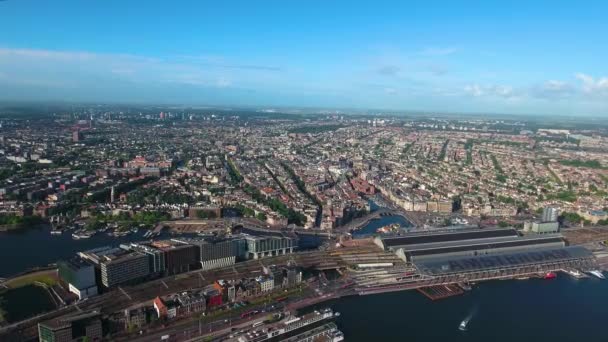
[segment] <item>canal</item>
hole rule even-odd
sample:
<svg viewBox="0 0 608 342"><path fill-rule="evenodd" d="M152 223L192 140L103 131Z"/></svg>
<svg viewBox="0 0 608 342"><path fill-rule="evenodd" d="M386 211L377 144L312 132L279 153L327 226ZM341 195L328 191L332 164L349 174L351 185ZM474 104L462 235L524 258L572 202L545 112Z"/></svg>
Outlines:
<svg viewBox="0 0 608 342"><path fill-rule="evenodd" d="M359 229L353 231L353 235L355 238L360 237L364 237L376 234L376 230L381 227L396 223L400 225L403 231L407 231L409 227L412 227L412 224L404 217L400 215L392 215L390 216L382 216L377 219L372 220L364 226ZM370 211L373 212L382 208L373 201L369 199Z"/></svg>

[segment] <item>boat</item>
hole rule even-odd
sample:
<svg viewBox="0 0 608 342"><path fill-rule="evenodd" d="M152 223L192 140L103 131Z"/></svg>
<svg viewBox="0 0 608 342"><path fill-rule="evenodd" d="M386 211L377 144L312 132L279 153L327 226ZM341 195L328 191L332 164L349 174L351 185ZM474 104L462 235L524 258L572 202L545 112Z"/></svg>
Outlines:
<svg viewBox="0 0 608 342"><path fill-rule="evenodd" d="M527 276L524 276L515 278L517 280L528 280L531 278Z"/></svg>
<svg viewBox="0 0 608 342"><path fill-rule="evenodd" d="M554 272L547 272L543 277L543 279L553 279L557 277L556 273Z"/></svg>
<svg viewBox="0 0 608 342"><path fill-rule="evenodd" d="M565 269L564 272L569 275L576 279L578 279L586 277L583 273L575 269Z"/></svg>
<svg viewBox="0 0 608 342"><path fill-rule="evenodd" d="M375 231L378 233L383 234L394 233L398 232L401 227L402 226L398 223L394 223L379 228Z"/></svg>
<svg viewBox="0 0 608 342"><path fill-rule="evenodd" d="M461 322L459 326L459 330L464 331L468 330L467 329L467 326L469 322L470 318L467 318Z"/></svg>
<svg viewBox="0 0 608 342"><path fill-rule="evenodd" d="M590 270L589 273L594 276L600 279L605 279L605 277L602 272L603 271L597 270Z"/></svg>
<svg viewBox="0 0 608 342"><path fill-rule="evenodd" d="M461 282L462 283L458 283L458 286L464 290L465 291L470 291L472 290L472 286L467 283Z"/></svg>
<svg viewBox="0 0 608 342"><path fill-rule="evenodd" d="M53 235L60 235L62 234L62 230L56 229L54 229L50 231L50 234Z"/></svg>

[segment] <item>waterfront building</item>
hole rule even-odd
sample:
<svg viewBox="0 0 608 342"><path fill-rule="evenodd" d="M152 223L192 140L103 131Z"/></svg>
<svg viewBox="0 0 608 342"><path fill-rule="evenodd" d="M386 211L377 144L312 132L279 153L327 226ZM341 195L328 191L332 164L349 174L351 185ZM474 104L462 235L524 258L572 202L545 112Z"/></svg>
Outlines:
<svg viewBox="0 0 608 342"><path fill-rule="evenodd" d="M101 280L102 284L106 287L110 287L124 283L129 282L143 278L150 274L148 256L138 252L131 252L118 249L114 249L112 253L105 254L100 262Z"/></svg>
<svg viewBox="0 0 608 342"><path fill-rule="evenodd" d="M86 261L76 257L65 261L60 261L57 263L58 271L60 278L68 284L69 291L77 295L80 300L92 296L97 295L97 287L95 277L95 270L94 265Z"/></svg>
<svg viewBox="0 0 608 342"><path fill-rule="evenodd" d="M465 229L455 231L451 230L419 233L410 233L403 236L393 237L378 237L374 241L384 249L394 252L406 262L415 262L428 259L470 256L474 257L491 254L540 249L560 248L565 246L565 242L560 234L552 234L519 236L516 230L511 228L507 229Z"/></svg>
<svg viewBox="0 0 608 342"><path fill-rule="evenodd" d="M241 238L214 240L196 239L183 239L173 239L173 241L190 244L197 246L199 250L201 270L207 270L234 265L237 259L245 258L247 253L247 245L245 240Z"/></svg>
<svg viewBox="0 0 608 342"><path fill-rule="evenodd" d="M247 242L247 246L248 258L257 259L270 256L282 255L292 253L295 246L295 242L294 239L288 237L270 236L255 236L247 235L245 238Z"/></svg>
<svg viewBox="0 0 608 342"><path fill-rule="evenodd" d="M165 260L165 253L161 250L148 245L136 243L131 243L130 245L120 246L127 249L131 249L139 252L148 256L150 273L157 274L162 274L166 271Z"/></svg>
<svg viewBox="0 0 608 342"><path fill-rule="evenodd" d="M198 267L199 253L199 249L196 245L180 243L175 241L165 240L167 241L157 241L150 243L151 246L163 251L165 258L165 264L166 274L175 274L185 272Z"/></svg>
<svg viewBox="0 0 608 342"><path fill-rule="evenodd" d="M106 288L123 283L132 281L146 277L150 274L150 265L147 255L137 251L128 250L124 248L114 248L106 246L78 253L81 258L88 260L94 263L100 275L101 283Z"/></svg>
<svg viewBox="0 0 608 342"><path fill-rule="evenodd" d="M68 317L63 317L56 319L39 323L38 328L39 342L73 342L88 341L92 342L101 341L103 336L101 320L101 315L97 310Z"/></svg>

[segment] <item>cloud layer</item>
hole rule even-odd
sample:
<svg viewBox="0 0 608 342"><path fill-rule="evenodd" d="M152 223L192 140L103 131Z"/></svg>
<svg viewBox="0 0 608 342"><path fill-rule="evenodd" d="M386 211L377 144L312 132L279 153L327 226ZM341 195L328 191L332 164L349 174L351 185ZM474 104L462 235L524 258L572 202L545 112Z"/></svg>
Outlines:
<svg viewBox="0 0 608 342"><path fill-rule="evenodd" d="M465 51L455 48L428 48L408 53L386 53L364 61L355 58L333 65L320 62L313 67L286 59L283 63L268 63L252 60L233 60L222 56L188 55L162 56L144 56L130 54L12 48L0 48L0 99L36 99L120 101L135 100L173 102L244 104L267 104L405 109L452 110L455 104L464 110L486 110L495 112L504 110L525 111L532 107L547 111L590 111L601 114L608 109L608 76L572 72L569 76L552 77L516 83L500 79L498 71L482 73L461 69L452 61ZM559 105L567 100L568 107Z"/></svg>

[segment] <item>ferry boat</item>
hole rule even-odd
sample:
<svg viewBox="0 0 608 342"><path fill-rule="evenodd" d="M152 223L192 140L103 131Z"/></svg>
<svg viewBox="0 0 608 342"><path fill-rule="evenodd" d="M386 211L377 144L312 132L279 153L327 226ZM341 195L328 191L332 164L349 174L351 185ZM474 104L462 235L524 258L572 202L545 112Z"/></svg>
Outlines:
<svg viewBox="0 0 608 342"><path fill-rule="evenodd" d="M556 273L554 272L549 272L544 275L543 279L553 279L557 277Z"/></svg>
<svg viewBox="0 0 608 342"><path fill-rule="evenodd" d="M62 230L58 229L54 229L50 231L50 234L53 235L60 235L62 234Z"/></svg>
<svg viewBox="0 0 608 342"><path fill-rule="evenodd" d="M600 279L605 279L605 277L602 272L603 271L597 270L592 270L588 272L590 273L590 274Z"/></svg>
<svg viewBox="0 0 608 342"><path fill-rule="evenodd" d="M470 318L467 318L461 322L459 326L459 330L464 331L468 330L467 329L467 326L469 322Z"/></svg>

